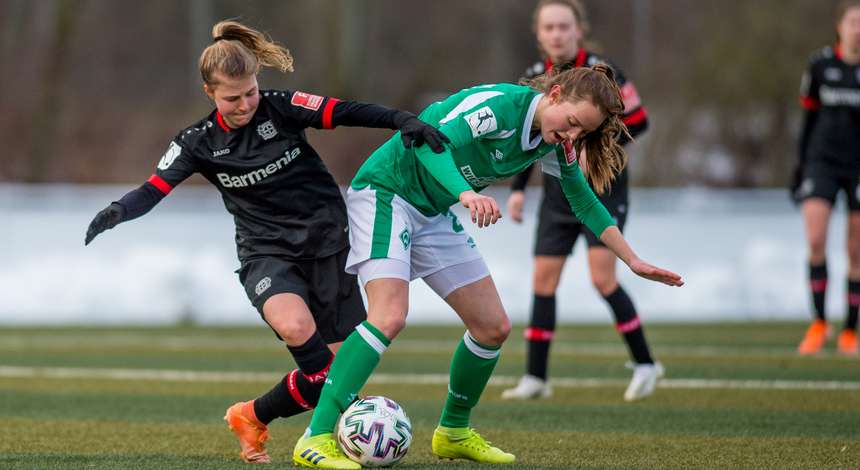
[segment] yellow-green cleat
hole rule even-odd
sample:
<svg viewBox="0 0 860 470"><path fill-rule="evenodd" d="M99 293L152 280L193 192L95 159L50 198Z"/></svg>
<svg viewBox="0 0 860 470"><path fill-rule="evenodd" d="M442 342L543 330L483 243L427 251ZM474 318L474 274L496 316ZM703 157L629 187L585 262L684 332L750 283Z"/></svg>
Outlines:
<svg viewBox="0 0 860 470"><path fill-rule="evenodd" d="M483 463L504 464L509 464L514 462L516 458L513 454L505 452L491 445L472 428L460 428L448 430L444 430L437 427L433 435L431 447L434 454L440 458L457 459L465 459Z"/></svg>
<svg viewBox="0 0 860 470"><path fill-rule="evenodd" d="M293 454L293 462L297 465L305 467L318 468L352 470L361 469L361 465L347 458L339 449L331 433L328 433L310 437L303 435L296 444Z"/></svg>

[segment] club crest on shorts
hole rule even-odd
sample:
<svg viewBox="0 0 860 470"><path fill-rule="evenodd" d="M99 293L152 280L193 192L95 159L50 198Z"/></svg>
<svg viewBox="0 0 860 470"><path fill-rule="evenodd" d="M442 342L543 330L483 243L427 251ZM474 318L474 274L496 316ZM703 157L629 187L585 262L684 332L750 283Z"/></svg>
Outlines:
<svg viewBox="0 0 860 470"><path fill-rule="evenodd" d="M404 252L407 249L410 243L410 235L408 229L409 228L405 228L400 232L399 236L398 236L402 244Z"/></svg>
<svg viewBox="0 0 860 470"><path fill-rule="evenodd" d="M270 277L266 276L258 282L255 288L255 293L259 296L271 287L271 282L272 282Z"/></svg>

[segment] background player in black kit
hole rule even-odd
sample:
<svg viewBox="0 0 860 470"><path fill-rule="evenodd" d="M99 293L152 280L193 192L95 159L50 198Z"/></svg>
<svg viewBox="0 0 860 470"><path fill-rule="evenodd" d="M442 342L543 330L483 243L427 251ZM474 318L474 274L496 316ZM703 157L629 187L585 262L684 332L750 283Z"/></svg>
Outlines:
<svg viewBox="0 0 860 470"><path fill-rule="evenodd" d="M292 70L292 59L288 51L259 32L233 21L223 21L212 27L213 43L202 52L199 63L205 91L217 109L175 137L149 180L97 214L87 230L86 244L104 230L147 213L180 182L198 171L220 191L227 210L235 217L237 254L242 266L237 272L251 302L291 352L298 366L270 390L255 400L237 403L228 409L225 418L240 442L242 459L254 463L270 462L264 444L268 436L267 425L276 418L295 415L315 406L335 352L341 343L366 316L355 276L343 271L348 249L346 206L336 183L313 148L307 143L304 132L307 127L330 129L338 125L399 129L405 146L426 144L440 153L445 136L407 112L295 91L259 91L256 78L261 66L275 67L284 72Z"/></svg>
<svg viewBox="0 0 860 470"><path fill-rule="evenodd" d="M801 204L809 253L809 277L815 317L798 348L800 354L815 354L821 350L829 334L825 313L825 293L828 280L826 257L827 226L837 194L841 189L845 192L848 210L847 252L848 256L847 291L847 314L845 324L837 342L839 351L845 354L858 355L858 344L856 332L860 305L860 0L842 2L839 8L836 21L837 43L832 47L826 47L813 54L801 83L801 105L805 109L799 149L799 162L791 186L792 194Z"/></svg>
<svg viewBox="0 0 860 470"><path fill-rule="evenodd" d="M556 323L556 292L564 265L580 233L585 235L588 246L588 260L593 285L610 306L615 318L616 328L625 340L633 360L633 377L624 395L629 402L652 394L658 377L663 375L662 365L654 362L649 350L639 318L631 299L617 281L615 272L616 258L570 211L560 186L555 178L543 178L544 195L541 200L536 242L533 286L534 292L530 324L525 333L527 344L527 370L517 387L503 391L503 398L525 399L551 396L551 389L547 382L547 367L549 351ZM567 67L588 67L601 62L612 66L625 103L623 120L633 138L647 129L647 116L634 85L624 77L623 73L606 59L586 49L584 45L588 27L584 6L577 0L541 0L534 10L533 26L539 46L545 60L532 65L526 72L526 78L552 72L556 63ZM606 192L597 196L616 220L618 227L623 230L628 206L628 173L625 167ZM521 222L525 188L532 167L514 178L507 211L515 222Z"/></svg>

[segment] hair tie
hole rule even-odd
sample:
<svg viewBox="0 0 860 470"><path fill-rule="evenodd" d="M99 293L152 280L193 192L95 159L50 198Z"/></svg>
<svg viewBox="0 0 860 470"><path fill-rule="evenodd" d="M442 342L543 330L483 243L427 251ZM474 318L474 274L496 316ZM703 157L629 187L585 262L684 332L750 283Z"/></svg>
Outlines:
<svg viewBox="0 0 860 470"><path fill-rule="evenodd" d="M213 38L213 43L217 43L218 41L225 40L230 40L230 39L223 36L224 35L220 35Z"/></svg>

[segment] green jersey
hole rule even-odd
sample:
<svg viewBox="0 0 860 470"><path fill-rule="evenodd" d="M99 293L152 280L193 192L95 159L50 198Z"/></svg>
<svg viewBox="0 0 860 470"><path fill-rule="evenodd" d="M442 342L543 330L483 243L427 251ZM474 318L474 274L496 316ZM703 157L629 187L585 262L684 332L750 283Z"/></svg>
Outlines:
<svg viewBox="0 0 860 470"><path fill-rule="evenodd" d="M562 145L544 143L539 133L533 136L532 127L538 103L543 95L528 87L510 84L494 84L465 89L427 107L419 116L424 121L438 127L450 140L442 154L435 154L426 145L413 149L405 149L398 133L376 150L361 167L350 185L355 189L370 188L396 194L427 216L444 213L459 200L459 194L467 190L480 191L495 182L517 174L537 160L541 160L543 171L560 179L562 187L574 213L598 236L613 223L613 219L591 190L580 169L573 150L566 152Z"/></svg>

